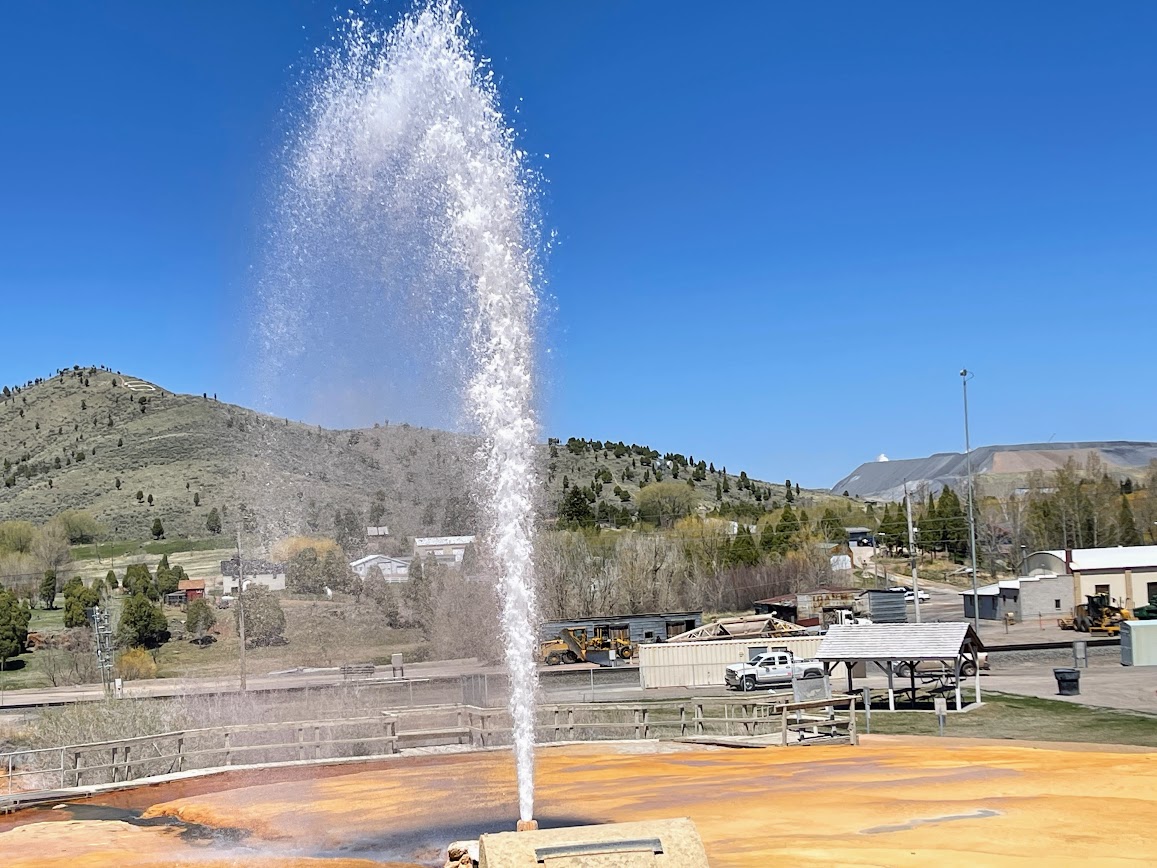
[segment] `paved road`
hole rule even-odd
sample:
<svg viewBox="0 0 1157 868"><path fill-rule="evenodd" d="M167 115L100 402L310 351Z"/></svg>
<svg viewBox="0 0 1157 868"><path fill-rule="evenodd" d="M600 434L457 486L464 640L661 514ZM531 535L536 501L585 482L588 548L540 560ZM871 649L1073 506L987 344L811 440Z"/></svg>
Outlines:
<svg viewBox="0 0 1157 868"><path fill-rule="evenodd" d="M373 680L357 678L349 684L398 691L399 702L412 704L416 694L418 703L445 700L446 690L460 697L457 679L466 674L486 675L490 680L488 688L492 695L505 693L506 675L503 666L489 665L474 658L405 665L405 678L392 679L390 666L378 667ZM639 686L638 668L632 664L605 670L590 663L540 668L544 692L553 698L588 698ZM123 696L135 698L154 698L239 692L239 677L169 678L125 683ZM0 711L33 708L40 706L99 700L105 695L98 684L65 687L6 691L0 699ZM347 683L337 668L320 668L248 676L246 688L251 692L301 690L314 687L330 687Z"/></svg>
<svg viewBox="0 0 1157 868"><path fill-rule="evenodd" d="M1043 660L1007 666L994 661L995 669L982 680L982 689L1100 707L1132 710L1157 714L1157 671L1152 667L1123 666L1112 654L1090 656L1088 668L1081 669L1080 696L1058 696L1053 667L1072 667L1072 660L1061 652L1055 660Z"/></svg>

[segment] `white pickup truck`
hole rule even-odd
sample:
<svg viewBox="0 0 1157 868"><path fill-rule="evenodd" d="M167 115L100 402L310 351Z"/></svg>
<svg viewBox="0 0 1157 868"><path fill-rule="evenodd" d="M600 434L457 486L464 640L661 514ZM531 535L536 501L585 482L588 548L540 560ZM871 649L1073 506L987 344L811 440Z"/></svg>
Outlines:
<svg viewBox="0 0 1157 868"><path fill-rule="evenodd" d="M745 663L730 664L726 667L725 676L726 685L731 689L753 690L760 686L769 686L789 684L796 679L823 677L823 664L815 660L796 660L789 650L775 650L758 655Z"/></svg>

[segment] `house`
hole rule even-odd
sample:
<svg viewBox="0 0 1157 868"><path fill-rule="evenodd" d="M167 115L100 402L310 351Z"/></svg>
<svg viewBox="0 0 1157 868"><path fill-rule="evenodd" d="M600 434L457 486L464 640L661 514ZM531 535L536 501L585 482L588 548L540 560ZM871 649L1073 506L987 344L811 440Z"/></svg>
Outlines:
<svg viewBox="0 0 1157 868"><path fill-rule="evenodd" d="M424 538L414 538L414 558L422 559L431 554L439 564L459 568L462 563L467 547L474 543L475 535L467 536L451 536Z"/></svg>
<svg viewBox="0 0 1157 868"><path fill-rule="evenodd" d="M272 591L286 589L286 568L284 564L270 562L258 559L244 561L244 585L260 584ZM223 594L231 594L237 591L239 569L238 558L235 554L232 558L220 562Z"/></svg>
<svg viewBox="0 0 1157 868"><path fill-rule="evenodd" d="M409 568L413 559L409 557L391 557L379 554L369 554L350 563L350 568L364 581L374 567L378 568L386 582L404 582L409 580Z"/></svg>
<svg viewBox="0 0 1157 868"><path fill-rule="evenodd" d="M1072 577L1041 573L1033 576L1023 576L980 587L976 593L979 604L979 618L987 620L1002 620L1010 614L1019 622L1045 616L1051 619L1071 613L1074 605ZM972 619L974 615L973 591L968 590L960 592L963 603L965 619Z"/></svg>
<svg viewBox="0 0 1157 868"><path fill-rule="evenodd" d="M1157 545L1036 551L1024 558L1021 572L1025 575L1054 575L1071 577L1071 596L1075 604L1083 603L1088 595L1108 595L1113 604L1127 608L1144 605L1157 595Z"/></svg>

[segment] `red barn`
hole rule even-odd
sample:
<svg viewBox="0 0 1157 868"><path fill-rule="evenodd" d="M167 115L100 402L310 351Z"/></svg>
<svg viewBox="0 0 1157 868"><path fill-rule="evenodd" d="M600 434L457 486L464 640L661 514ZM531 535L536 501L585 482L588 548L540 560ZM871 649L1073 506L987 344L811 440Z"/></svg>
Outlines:
<svg viewBox="0 0 1157 868"><path fill-rule="evenodd" d="M178 585L178 593L184 593L185 597L185 602L190 602L194 600L204 598L205 595L206 583L204 579L181 579Z"/></svg>

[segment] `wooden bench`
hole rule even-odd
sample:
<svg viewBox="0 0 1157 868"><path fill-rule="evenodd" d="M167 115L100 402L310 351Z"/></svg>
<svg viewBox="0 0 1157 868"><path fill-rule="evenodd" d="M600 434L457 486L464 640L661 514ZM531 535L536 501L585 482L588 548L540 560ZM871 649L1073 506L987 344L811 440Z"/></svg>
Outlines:
<svg viewBox="0 0 1157 868"><path fill-rule="evenodd" d="M340 671L344 680L348 680L352 678L361 678L372 677L375 673L375 665L371 663L361 663L357 664L348 664L340 666Z"/></svg>

